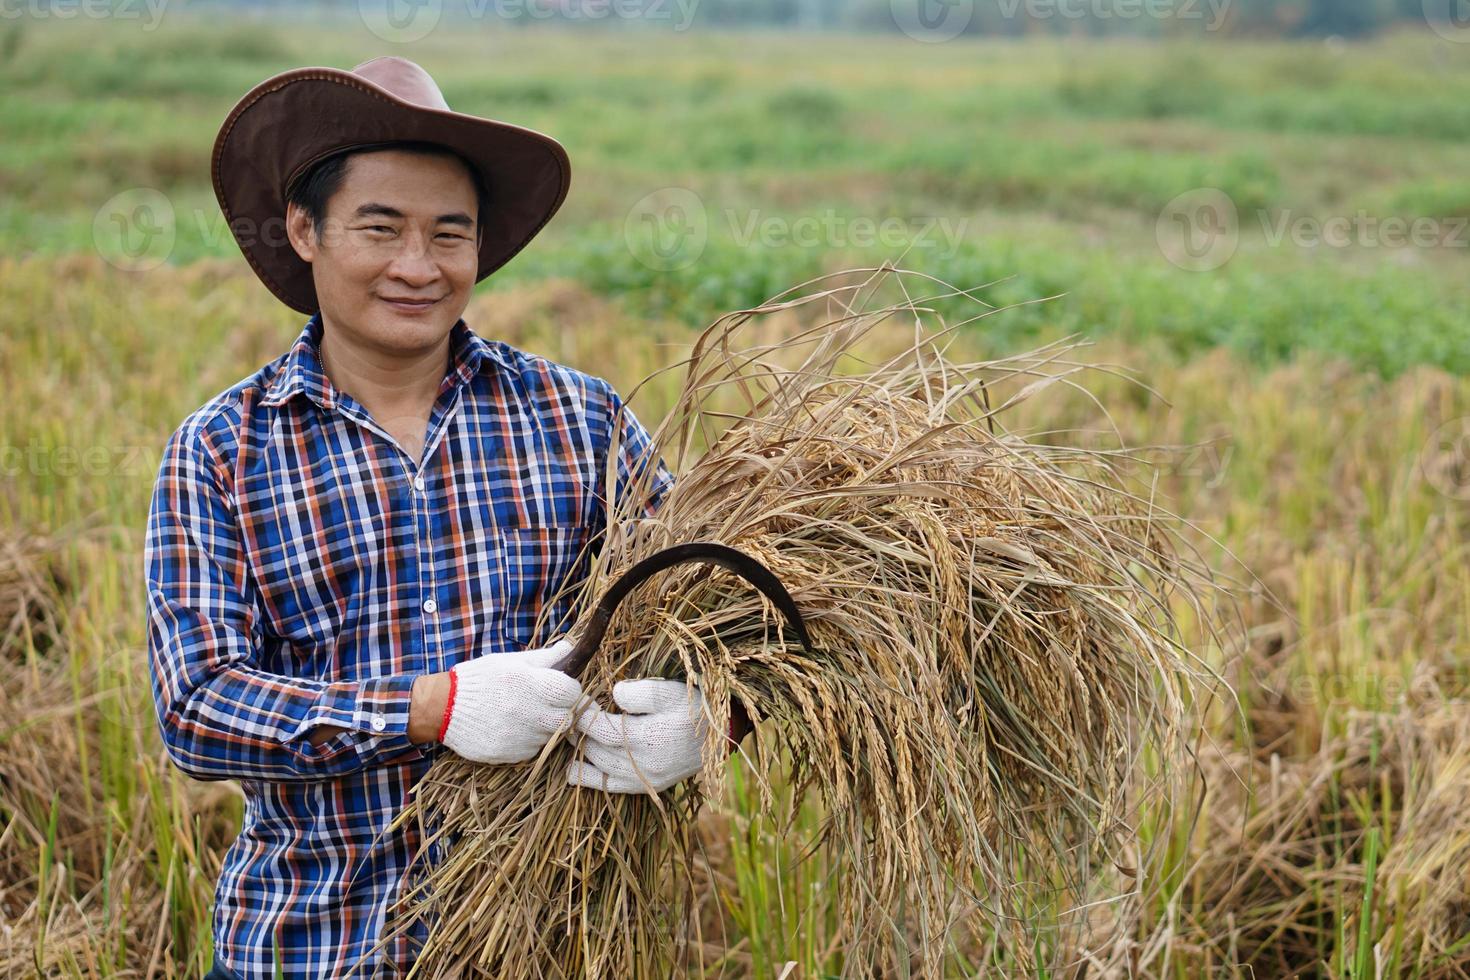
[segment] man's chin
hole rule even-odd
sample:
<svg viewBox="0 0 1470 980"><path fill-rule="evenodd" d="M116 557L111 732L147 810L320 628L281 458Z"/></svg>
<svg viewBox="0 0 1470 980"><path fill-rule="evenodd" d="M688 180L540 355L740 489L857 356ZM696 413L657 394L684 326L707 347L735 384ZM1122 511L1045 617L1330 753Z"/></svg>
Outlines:
<svg viewBox="0 0 1470 980"><path fill-rule="evenodd" d="M446 310L438 308L438 304L431 310L421 314L401 314L387 308L385 303L378 302L369 321L370 325L365 338L377 346L407 354L411 354L436 345L451 331L458 318L448 316Z"/></svg>

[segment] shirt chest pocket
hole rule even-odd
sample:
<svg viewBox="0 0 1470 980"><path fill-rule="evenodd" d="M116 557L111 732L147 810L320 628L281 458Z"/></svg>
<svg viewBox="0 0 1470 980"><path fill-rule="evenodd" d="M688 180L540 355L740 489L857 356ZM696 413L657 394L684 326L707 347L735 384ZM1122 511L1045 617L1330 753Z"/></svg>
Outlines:
<svg viewBox="0 0 1470 980"><path fill-rule="evenodd" d="M502 604L498 618L502 638L508 649L521 649L543 645L552 638L565 633L573 626L572 612L590 566L590 529L585 523L563 525L502 526L498 533Z"/></svg>

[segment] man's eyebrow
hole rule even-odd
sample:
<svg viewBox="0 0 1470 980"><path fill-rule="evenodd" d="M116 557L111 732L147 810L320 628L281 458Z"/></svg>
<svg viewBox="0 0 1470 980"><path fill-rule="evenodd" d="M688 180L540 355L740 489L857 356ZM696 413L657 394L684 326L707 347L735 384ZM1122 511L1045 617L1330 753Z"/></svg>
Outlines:
<svg viewBox="0 0 1470 980"><path fill-rule="evenodd" d="M403 212L389 205L373 202L369 202L358 207L352 214L352 219L375 216L397 219L402 219L406 217ZM474 226L474 219L462 211L439 215L435 223L445 223L469 228Z"/></svg>

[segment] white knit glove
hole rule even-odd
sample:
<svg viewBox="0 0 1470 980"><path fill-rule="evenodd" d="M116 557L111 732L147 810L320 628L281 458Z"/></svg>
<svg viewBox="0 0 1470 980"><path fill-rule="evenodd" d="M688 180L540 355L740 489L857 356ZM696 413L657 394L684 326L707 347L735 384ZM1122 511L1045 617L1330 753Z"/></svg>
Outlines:
<svg viewBox="0 0 1470 980"><path fill-rule="evenodd" d="M491 653L458 664L450 670L450 692L439 741L457 754L471 761L497 764L520 762L534 758L557 730L572 727L572 707L583 697L580 681L551 666L572 650L572 643L565 638L547 647L517 652Z"/></svg>
<svg viewBox="0 0 1470 980"><path fill-rule="evenodd" d="M567 773L569 784L623 793L658 792L700 771L702 749L710 727L703 714L703 696L696 685L658 677L618 681L612 689L613 700L626 714L606 711L593 703L578 716L576 728L587 736L582 743L584 760L571 761Z"/></svg>

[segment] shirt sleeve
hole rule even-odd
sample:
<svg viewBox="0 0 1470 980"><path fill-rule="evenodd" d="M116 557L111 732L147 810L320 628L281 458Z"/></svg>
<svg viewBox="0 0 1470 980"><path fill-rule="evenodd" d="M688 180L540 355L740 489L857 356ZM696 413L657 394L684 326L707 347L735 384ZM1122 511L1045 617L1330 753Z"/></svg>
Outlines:
<svg viewBox="0 0 1470 980"><path fill-rule="evenodd" d="M651 518L656 512L676 480L661 457L657 455L651 436L629 405L625 404L617 392L609 388L609 409L611 417L611 447L616 450L616 475L614 501L622 501L632 488L637 488L647 469L652 466L654 471L648 478L648 491L642 509L642 516ZM609 506L609 513L616 513L615 506Z"/></svg>
<svg viewBox="0 0 1470 980"><path fill-rule="evenodd" d="M210 451L203 432L187 427L176 432L166 446L152 498L145 542L150 678L161 733L170 758L181 770L198 779L308 780L330 778L378 764L418 757L423 751L408 739L407 728L413 675L394 675L355 681L329 682L265 672L258 665L264 639L250 591L248 564L230 494L228 472ZM312 745L309 736L319 724L344 728L320 745Z"/></svg>

